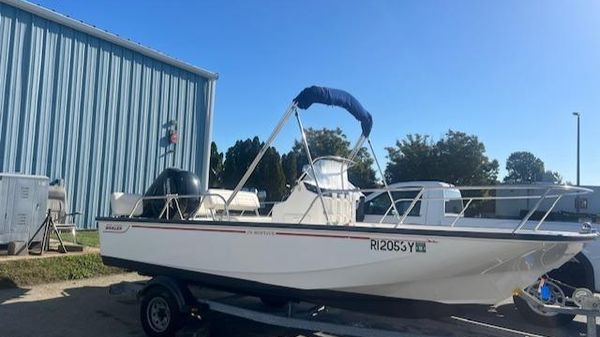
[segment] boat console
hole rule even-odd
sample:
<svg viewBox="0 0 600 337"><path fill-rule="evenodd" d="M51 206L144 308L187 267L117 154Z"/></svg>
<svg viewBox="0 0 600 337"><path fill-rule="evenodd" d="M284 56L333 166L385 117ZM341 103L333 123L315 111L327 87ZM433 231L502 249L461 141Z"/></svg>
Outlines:
<svg viewBox="0 0 600 337"><path fill-rule="evenodd" d="M357 188L348 180L348 169L353 162L340 157L320 157L313 162L314 172L307 167L288 198L284 201L273 206L272 219L274 223L293 223L297 224L306 223L313 223L340 225L353 225L356 221L357 207L359 202L364 195L360 192L356 192ZM322 198L319 203L320 192Z"/></svg>

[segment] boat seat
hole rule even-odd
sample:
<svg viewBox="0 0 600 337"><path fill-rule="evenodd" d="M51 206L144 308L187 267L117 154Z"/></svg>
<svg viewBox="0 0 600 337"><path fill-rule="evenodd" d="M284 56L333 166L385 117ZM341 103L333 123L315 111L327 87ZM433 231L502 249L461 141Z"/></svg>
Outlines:
<svg viewBox="0 0 600 337"><path fill-rule="evenodd" d="M121 192L115 192L111 194L111 212L113 216L129 216L136 204L143 196L139 194L129 194ZM210 211L223 211L225 202L231 195L233 191L224 189L209 189L208 193L211 195L206 196L196 215L208 215ZM260 207L260 202L256 193L244 191L240 191L232 201L229 206L229 211L250 212L256 212ZM139 203L132 216L141 216L143 213L143 203Z"/></svg>
<svg viewBox="0 0 600 337"><path fill-rule="evenodd" d="M67 191L62 180L56 180L50 184L48 191L47 208L50 212L53 221L56 228L59 232L70 232L75 240L76 238L76 234L77 226L74 221L76 216L83 214L79 212L69 212L68 204Z"/></svg>
<svg viewBox="0 0 600 337"><path fill-rule="evenodd" d="M239 191L231 202L228 207L230 211L257 211L260 207L260 202L256 193L244 191ZM220 211L224 210L225 203L230 197L234 190L220 189L208 189L209 194L205 199L202 206L207 209Z"/></svg>
<svg viewBox="0 0 600 337"><path fill-rule="evenodd" d="M139 194L129 194L121 192L115 192L111 194L111 211L113 216L129 216L136 204L143 196ZM143 211L143 203L139 203L133 215L138 216L142 215Z"/></svg>

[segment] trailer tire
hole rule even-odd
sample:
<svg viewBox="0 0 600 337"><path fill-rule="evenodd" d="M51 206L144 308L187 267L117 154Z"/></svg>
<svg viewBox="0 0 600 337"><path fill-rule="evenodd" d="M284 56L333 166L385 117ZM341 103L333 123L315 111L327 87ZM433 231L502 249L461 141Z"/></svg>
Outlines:
<svg viewBox="0 0 600 337"><path fill-rule="evenodd" d="M159 286L154 286L147 290L142 298L140 308L140 318L143 329L147 336L154 337L168 337L175 336L176 332L181 328L183 321L183 316L173 295L166 288Z"/></svg>

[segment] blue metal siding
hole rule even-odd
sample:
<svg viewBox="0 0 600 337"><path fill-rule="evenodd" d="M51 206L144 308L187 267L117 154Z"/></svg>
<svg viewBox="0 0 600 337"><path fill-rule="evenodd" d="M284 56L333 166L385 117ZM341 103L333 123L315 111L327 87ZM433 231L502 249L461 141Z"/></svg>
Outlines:
<svg viewBox="0 0 600 337"><path fill-rule="evenodd" d="M85 213L77 222L82 227L95 227L95 216L109 214L110 193L117 191L141 193L165 167L177 167L201 173L205 148L204 143L211 86L207 78L154 59L137 52L98 38L6 4L0 3L0 172L16 172L44 175L65 180L71 210ZM169 145L167 124L172 120L176 121L180 141L175 145Z"/></svg>

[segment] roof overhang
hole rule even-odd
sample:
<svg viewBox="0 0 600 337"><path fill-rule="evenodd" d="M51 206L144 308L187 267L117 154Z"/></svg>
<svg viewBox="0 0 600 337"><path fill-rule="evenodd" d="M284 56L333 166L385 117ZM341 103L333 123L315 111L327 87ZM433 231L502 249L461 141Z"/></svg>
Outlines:
<svg viewBox="0 0 600 337"><path fill-rule="evenodd" d="M137 52L145 56L155 59L159 61L204 77L213 80L218 78L218 74L192 65L166 55L156 50L149 48L137 43L96 27L74 19L54 11L26 1L18 0L0 0L1 2L17 8L34 14L44 18L98 38Z"/></svg>

